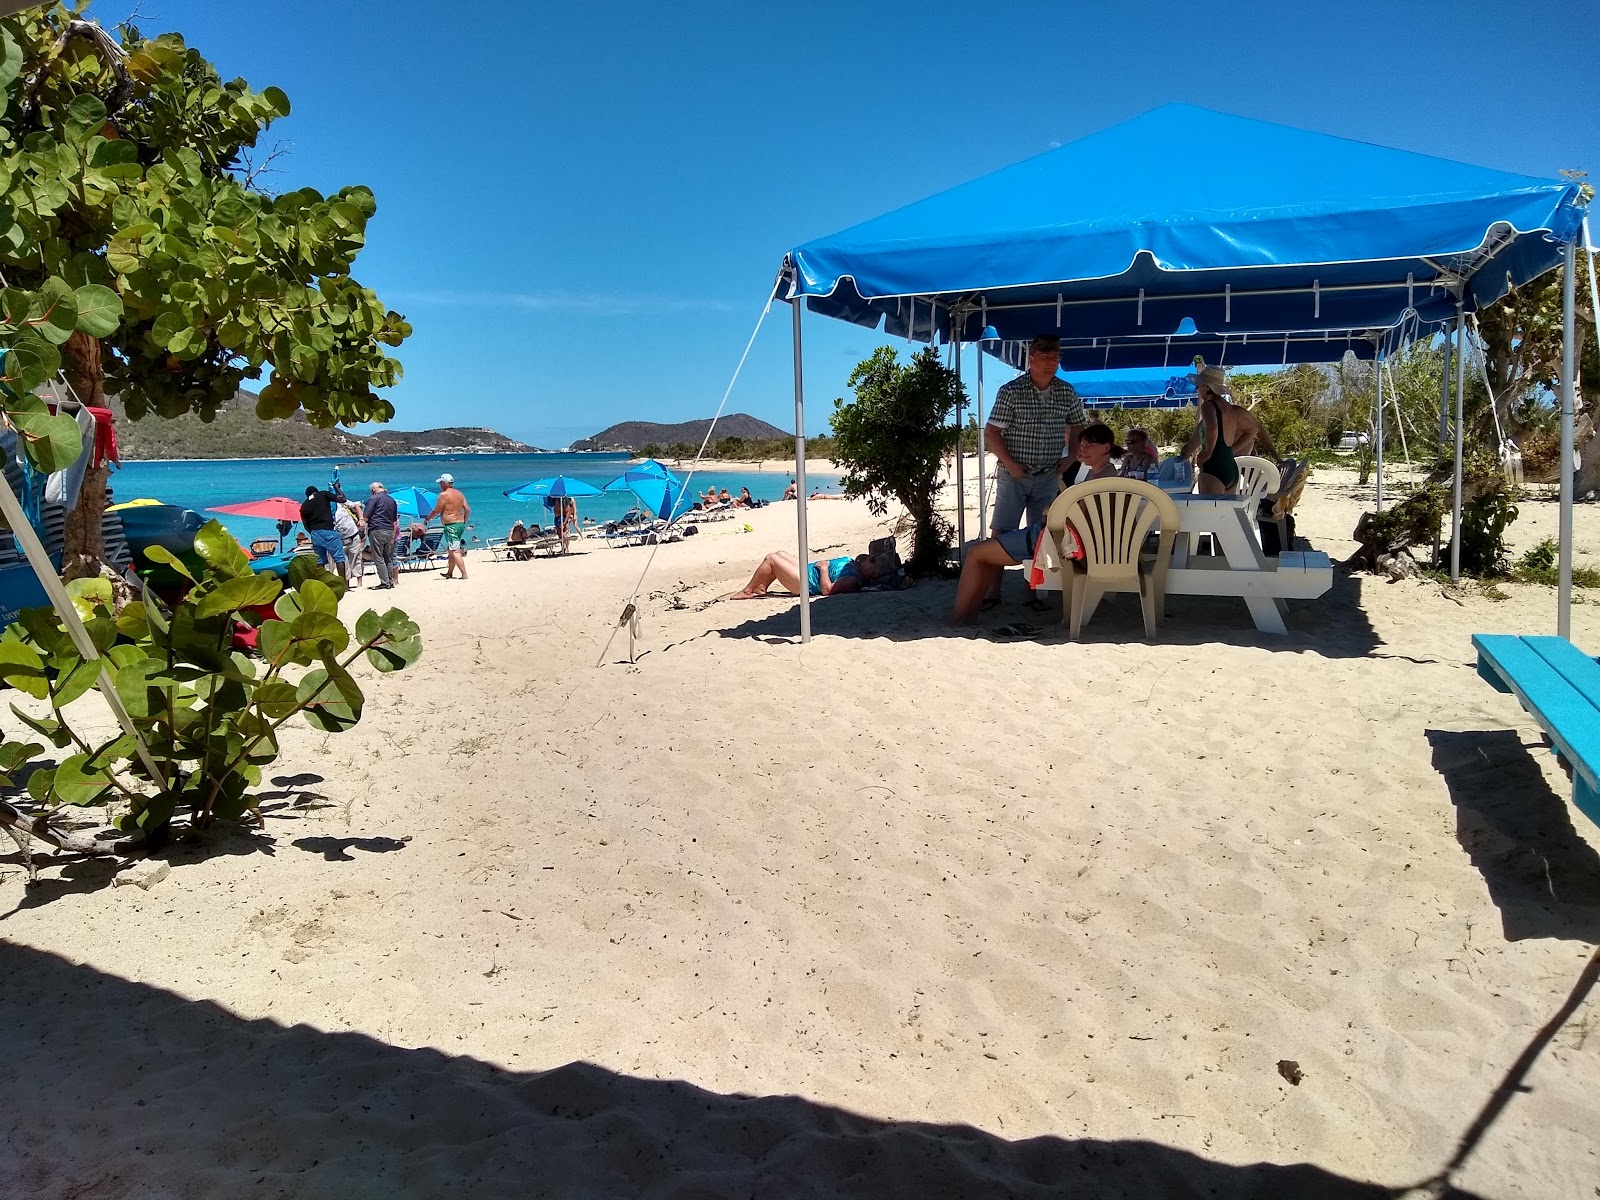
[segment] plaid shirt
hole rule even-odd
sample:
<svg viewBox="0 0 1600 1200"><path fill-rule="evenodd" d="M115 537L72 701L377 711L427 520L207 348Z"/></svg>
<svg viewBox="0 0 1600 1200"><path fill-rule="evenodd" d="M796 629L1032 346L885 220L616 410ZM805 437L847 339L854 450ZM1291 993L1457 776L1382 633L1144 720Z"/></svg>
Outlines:
<svg viewBox="0 0 1600 1200"><path fill-rule="evenodd" d="M1042 391L1035 388L1029 374L1023 374L998 388L988 423L1001 431L1004 443L1011 456L1030 470L1039 471L1052 468L1064 455L1067 426L1084 427L1087 423L1084 406L1071 384L1057 377Z"/></svg>

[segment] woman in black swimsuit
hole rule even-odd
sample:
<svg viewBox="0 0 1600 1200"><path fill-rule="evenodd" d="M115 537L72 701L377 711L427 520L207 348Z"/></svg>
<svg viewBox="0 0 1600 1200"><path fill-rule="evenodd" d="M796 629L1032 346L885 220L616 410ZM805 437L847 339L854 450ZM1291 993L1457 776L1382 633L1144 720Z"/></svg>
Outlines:
<svg viewBox="0 0 1600 1200"><path fill-rule="evenodd" d="M1237 487L1240 474L1234 454L1227 437L1222 392L1225 385L1224 373L1220 367L1210 366L1202 369L1196 376L1196 386L1202 424L1203 438L1198 453L1200 477L1198 491L1202 494L1229 494Z"/></svg>

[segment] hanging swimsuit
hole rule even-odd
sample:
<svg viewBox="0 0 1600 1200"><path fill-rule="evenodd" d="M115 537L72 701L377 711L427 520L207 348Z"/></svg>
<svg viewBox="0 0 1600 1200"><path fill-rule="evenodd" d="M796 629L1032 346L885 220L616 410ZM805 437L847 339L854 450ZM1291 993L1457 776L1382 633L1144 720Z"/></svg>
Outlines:
<svg viewBox="0 0 1600 1200"><path fill-rule="evenodd" d="M1212 453L1200 467L1201 471L1211 475L1222 483L1225 488L1232 489L1237 483L1240 477L1239 469L1231 447L1226 439L1222 408L1218 401L1212 399L1207 401L1214 406L1217 425L1217 441Z"/></svg>

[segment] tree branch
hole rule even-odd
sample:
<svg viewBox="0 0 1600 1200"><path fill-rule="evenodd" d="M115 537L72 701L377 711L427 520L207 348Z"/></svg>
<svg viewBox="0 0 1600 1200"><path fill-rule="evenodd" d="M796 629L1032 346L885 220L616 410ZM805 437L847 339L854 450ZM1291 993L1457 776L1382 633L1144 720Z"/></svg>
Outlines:
<svg viewBox="0 0 1600 1200"><path fill-rule="evenodd" d="M44 842L58 849L97 856L114 856L118 853L110 844L99 841L91 836L54 829L48 823L48 814L40 813L30 818L5 801L0 800L0 826Z"/></svg>

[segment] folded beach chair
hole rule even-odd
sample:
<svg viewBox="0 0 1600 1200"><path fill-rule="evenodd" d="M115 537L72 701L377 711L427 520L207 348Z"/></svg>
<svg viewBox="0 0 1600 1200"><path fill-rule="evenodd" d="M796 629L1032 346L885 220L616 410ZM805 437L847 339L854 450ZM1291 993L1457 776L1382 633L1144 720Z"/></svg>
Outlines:
<svg viewBox="0 0 1600 1200"><path fill-rule="evenodd" d="M1269 554L1294 550L1293 511L1304 491L1310 472L1310 463L1303 461L1297 462L1293 459L1287 459L1284 464L1286 469L1279 487L1262 499L1258 523L1272 524L1278 537L1275 551L1263 545Z"/></svg>
<svg viewBox="0 0 1600 1200"><path fill-rule="evenodd" d="M1061 564L1065 621L1075 641L1106 593L1126 591L1140 595L1146 638L1153 638L1163 611L1167 571L1180 518L1176 502L1161 489L1143 481L1110 477L1077 485L1061 493L1047 513L1046 534L1039 541L1051 540L1055 560ZM1159 519L1160 530L1153 559L1144 554L1146 536ZM1082 551L1081 561L1070 557L1074 540Z"/></svg>

